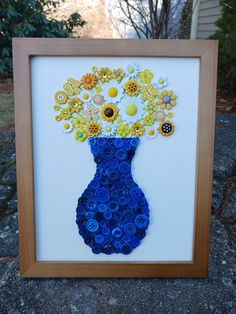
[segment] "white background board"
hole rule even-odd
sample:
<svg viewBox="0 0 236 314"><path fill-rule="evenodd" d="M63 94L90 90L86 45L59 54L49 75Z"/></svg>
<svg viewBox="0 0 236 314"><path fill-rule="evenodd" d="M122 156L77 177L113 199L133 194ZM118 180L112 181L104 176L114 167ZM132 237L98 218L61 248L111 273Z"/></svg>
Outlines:
<svg viewBox="0 0 236 314"><path fill-rule="evenodd" d="M34 166L36 232L36 256L38 261L154 261L159 262L168 261L172 262L191 261L193 250L195 185L198 103L199 75L200 60L196 58L144 58L60 57L33 57L31 61L32 89L32 107ZM123 67L134 60L143 69L150 69L154 74L154 83L160 75L168 76L169 82L168 89L172 89L177 96L177 105L173 111L175 115L173 121L176 127L175 133L166 139L160 135L155 140L142 139L132 163L132 173L135 181L143 191L149 203L150 213L150 222L146 236L141 243L130 255L114 254L108 256L104 254L94 255L89 246L85 245L75 222L77 200L93 177L95 172L95 164L87 141L81 144L73 139L73 135L64 134L54 118L55 114L53 108L54 102L53 98L55 91L60 90L68 77L79 79L85 73L90 72L92 66L107 66L111 68Z"/></svg>

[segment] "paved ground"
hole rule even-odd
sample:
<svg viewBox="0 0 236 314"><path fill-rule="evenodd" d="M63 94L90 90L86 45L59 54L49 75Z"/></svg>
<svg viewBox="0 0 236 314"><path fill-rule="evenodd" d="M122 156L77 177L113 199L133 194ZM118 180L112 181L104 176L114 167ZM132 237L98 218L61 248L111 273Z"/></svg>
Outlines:
<svg viewBox="0 0 236 314"><path fill-rule="evenodd" d="M28 279L20 279L18 268L18 252L17 201L15 179L15 157L14 132L2 132L0 136L0 313L45 313L49 314L66 313L161 313L202 313L236 313L235 272L235 257L234 259L236 228L235 230L236 211L236 114L217 116L213 193L209 275L208 279L195 280L191 279L63 279L59 280L43 279L32 280Z"/></svg>

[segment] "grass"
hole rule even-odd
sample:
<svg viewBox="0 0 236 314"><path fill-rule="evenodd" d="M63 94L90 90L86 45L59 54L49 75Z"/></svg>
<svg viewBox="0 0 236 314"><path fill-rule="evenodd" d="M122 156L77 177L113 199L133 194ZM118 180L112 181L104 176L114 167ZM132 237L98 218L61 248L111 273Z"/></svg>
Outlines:
<svg viewBox="0 0 236 314"><path fill-rule="evenodd" d="M11 92L7 92L3 91L5 92L0 92L0 131L9 129L14 128L14 112L13 97L13 93Z"/></svg>

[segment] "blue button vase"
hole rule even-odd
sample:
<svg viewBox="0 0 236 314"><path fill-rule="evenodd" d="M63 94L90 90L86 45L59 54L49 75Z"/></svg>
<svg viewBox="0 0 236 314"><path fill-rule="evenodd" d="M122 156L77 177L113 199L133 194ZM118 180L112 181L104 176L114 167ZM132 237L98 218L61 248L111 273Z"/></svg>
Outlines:
<svg viewBox="0 0 236 314"><path fill-rule="evenodd" d="M143 192L134 181L131 172L131 162L139 142L139 138L105 138L89 138L90 148L97 166L95 175L79 199L76 211L76 221L79 230L79 234L83 237L85 244L91 247L93 253L97 254L102 253L110 255L114 253L129 254L139 245L145 236L149 223L149 209L147 201Z"/></svg>

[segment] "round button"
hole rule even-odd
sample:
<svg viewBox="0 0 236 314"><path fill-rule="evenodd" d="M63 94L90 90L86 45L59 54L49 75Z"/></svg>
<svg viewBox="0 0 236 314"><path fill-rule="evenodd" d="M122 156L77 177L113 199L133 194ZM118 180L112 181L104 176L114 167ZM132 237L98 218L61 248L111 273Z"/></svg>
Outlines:
<svg viewBox="0 0 236 314"><path fill-rule="evenodd" d="M87 190L86 188L83 194L84 197L89 198L93 197L94 193L95 192L91 189L87 188Z"/></svg>
<svg viewBox="0 0 236 314"><path fill-rule="evenodd" d="M104 236L101 234L99 234L95 236L95 242L99 244L103 243L104 241Z"/></svg>
<svg viewBox="0 0 236 314"><path fill-rule="evenodd" d="M125 160L127 157L127 153L124 149L120 149L116 152L115 157L119 160Z"/></svg>
<svg viewBox="0 0 236 314"><path fill-rule="evenodd" d="M141 214L139 216L138 214L136 218L135 219L135 223L138 228L142 230L148 229L147 228L149 223L149 219L148 216Z"/></svg>
<svg viewBox="0 0 236 314"><path fill-rule="evenodd" d="M103 148L101 152L102 157L106 160L109 160L113 158L114 154L114 148L113 150L112 146L107 146L103 147Z"/></svg>
<svg viewBox="0 0 236 314"><path fill-rule="evenodd" d="M102 203L98 205L98 211L102 213L104 213L107 209L107 205L103 203Z"/></svg>
<svg viewBox="0 0 236 314"><path fill-rule="evenodd" d="M92 247L92 251L94 254L98 254L101 253L101 248L97 245Z"/></svg>
<svg viewBox="0 0 236 314"><path fill-rule="evenodd" d="M116 170L110 170L108 173L108 177L110 181L114 182L115 181L119 178L119 172Z"/></svg>
<svg viewBox="0 0 236 314"><path fill-rule="evenodd" d="M88 231L93 232L97 231L99 226L98 222L94 219L89 219L86 224L86 227Z"/></svg>
<svg viewBox="0 0 236 314"><path fill-rule="evenodd" d="M130 188L134 186L135 184L133 180L134 179L127 179L125 183L126 187L130 189Z"/></svg>
<svg viewBox="0 0 236 314"><path fill-rule="evenodd" d="M91 144L91 146L96 144L96 138L91 137L88 139L90 146Z"/></svg>
<svg viewBox="0 0 236 314"><path fill-rule="evenodd" d="M110 229L109 228L105 226L105 227L102 228L102 234L104 235L108 235L110 233Z"/></svg>
<svg viewBox="0 0 236 314"><path fill-rule="evenodd" d="M141 241L146 235L146 232L144 230L138 229L137 228L136 235Z"/></svg>
<svg viewBox="0 0 236 314"><path fill-rule="evenodd" d="M104 203L108 201L110 197L109 190L106 188L102 187L102 188L97 189L95 193L96 200L101 203Z"/></svg>
<svg viewBox="0 0 236 314"><path fill-rule="evenodd" d="M118 200L119 204L122 206L126 205L127 203L127 198L125 196L121 196Z"/></svg>
<svg viewBox="0 0 236 314"><path fill-rule="evenodd" d="M100 224L101 227L105 227L107 223L106 222L105 220L100 220L99 224Z"/></svg>
<svg viewBox="0 0 236 314"><path fill-rule="evenodd" d="M118 228L114 228L112 231L112 234L114 238L120 238L121 237L123 233L122 229L121 229L117 227Z"/></svg>
<svg viewBox="0 0 236 314"><path fill-rule="evenodd" d="M125 174L130 172L131 167L129 163L127 162L121 162L119 166L118 167L118 171L119 169L120 173Z"/></svg>
<svg viewBox="0 0 236 314"><path fill-rule="evenodd" d="M87 200L86 203L86 208L89 210L94 211L96 209L97 205L97 203L95 199L91 198Z"/></svg>
<svg viewBox="0 0 236 314"><path fill-rule="evenodd" d="M135 215L134 211L130 209L126 209L123 213L124 219L127 223L129 221L134 221L135 217Z"/></svg>
<svg viewBox="0 0 236 314"><path fill-rule="evenodd" d="M121 248L121 252L126 255L130 254L132 251L132 247L127 243L126 243L122 245Z"/></svg>
<svg viewBox="0 0 236 314"><path fill-rule="evenodd" d="M100 148L97 146L91 146L91 152L92 152L94 156L98 156L100 153Z"/></svg>
<svg viewBox="0 0 236 314"><path fill-rule="evenodd" d="M104 242L109 243L113 240L113 238L111 234L109 234L105 236Z"/></svg>
<svg viewBox="0 0 236 314"><path fill-rule="evenodd" d="M124 244L124 242L127 243L131 241L131 237L129 235L125 234L122 238L123 239L121 239Z"/></svg>
<svg viewBox="0 0 236 314"><path fill-rule="evenodd" d="M105 254L109 255L113 253L114 251L114 249L112 245L110 244L104 244L102 248L102 252Z"/></svg>
<svg viewBox="0 0 236 314"><path fill-rule="evenodd" d="M106 142L106 139L104 138L97 138L97 144L100 148L101 147L105 146Z"/></svg>
<svg viewBox="0 0 236 314"><path fill-rule="evenodd" d="M132 187L130 191L130 194L131 198L138 199L141 197L142 193L141 189L139 187L135 186L136 187Z"/></svg>
<svg viewBox="0 0 236 314"><path fill-rule="evenodd" d="M120 138L115 138L114 141L114 146L117 148L121 148L124 144L124 140Z"/></svg>
<svg viewBox="0 0 236 314"><path fill-rule="evenodd" d="M121 246L121 242L117 240L116 239L113 243L114 247L116 248L120 248Z"/></svg>
<svg viewBox="0 0 236 314"><path fill-rule="evenodd" d="M85 213L85 216L87 220L94 218L94 212L89 211Z"/></svg>
<svg viewBox="0 0 236 314"><path fill-rule="evenodd" d="M130 145L135 148L139 145L140 140L137 138L132 138L130 141Z"/></svg>
<svg viewBox="0 0 236 314"><path fill-rule="evenodd" d="M135 209L137 206L137 201L134 199L130 199L132 198L128 199L128 200L127 204L130 209Z"/></svg>
<svg viewBox="0 0 236 314"><path fill-rule="evenodd" d="M114 201L110 201L108 204L108 209L112 212L114 212L118 210L119 209L119 205L118 202L117 202L113 200Z"/></svg>
<svg viewBox="0 0 236 314"><path fill-rule="evenodd" d="M115 199L117 199L118 198L120 194L118 190L113 190L111 193L111 197ZM113 187L116 188L116 186Z"/></svg>
<svg viewBox="0 0 236 314"><path fill-rule="evenodd" d="M114 220L118 222L121 221L122 217L122 214L118 212L115 212L113 215Z"/></svg>
<svg viewBox="0 0 236 314"><path fill-rule="evenodd" d="M127 151L129 151L131 148L131 144L130 146L129 142L125 142L123 146L123 148Z"/></svg>
<svg viewBox="0 0 236 314"><path fill-rule="evenodd" d="M136 248L140 243L141 242L139 238L137 236L133 236L131 240L131 243L130 243L132 247L132 248Z"/></svg>
<svg viewBox="0 0 236 314"><path fill-rule="evenodd" d="M100 184L99 180L95 179L94 179L90 182L89 186L90 188L95 189L99 188Z"/></svg>
<svg viewBox="0 0 236 314"><path fill-rule="evenodd" d="M124 227L124 232L128 235L134 235L136 231L136 227L135 225L131 223L127 223Z"/></svg>
<svg viewBox="0 0 236 314"><path fill-rule="evenodd" d="M108 166L109 168L114 170L115 169L118 167L119 163L117 159L112 159L111 161L110 159Z"/></svg>
<svg viewBox="0 0 236 314"><path fill-rule="evenodd" d="M107 220L110 220L112 217L112 213L110 211L106 211L104 214L104 218Z"/></svg>

